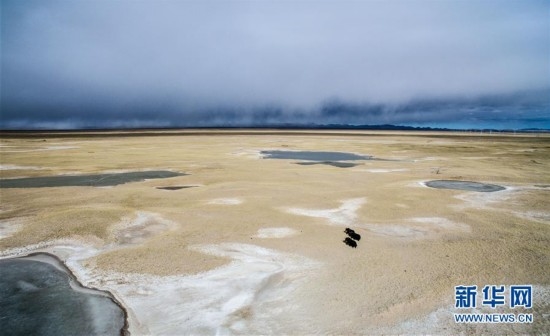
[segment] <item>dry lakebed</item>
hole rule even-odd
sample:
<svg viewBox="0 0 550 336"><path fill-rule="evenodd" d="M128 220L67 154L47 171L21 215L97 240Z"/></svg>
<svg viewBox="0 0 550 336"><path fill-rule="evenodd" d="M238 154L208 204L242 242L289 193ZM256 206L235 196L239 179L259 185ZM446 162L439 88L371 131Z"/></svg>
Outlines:
<svg viewBox="0 0 550 336"><path fill-rule="evenodd" d="M177 131L0 133L0 321L10 321L0 334L27 334L32 329L47 334L179 335L196 334L340 334L550 334L550 135L535 134L496 134L360 131L184 130ZM532 285L532 308L478 307L465 311L456 307L455 286L464 285ZM533 323L455 323L453 315L461 313L532 313ZM355 249L345 243L347 227L362 238L354 240Z"/></svg>

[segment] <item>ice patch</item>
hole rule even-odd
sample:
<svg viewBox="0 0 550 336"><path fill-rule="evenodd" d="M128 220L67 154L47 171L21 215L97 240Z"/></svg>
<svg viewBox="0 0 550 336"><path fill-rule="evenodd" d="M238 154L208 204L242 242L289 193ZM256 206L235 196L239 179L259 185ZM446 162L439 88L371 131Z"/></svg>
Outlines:
<svg viewBox="0 0 550 336"><path fill-rule="evenodd" d="M448 232L469 232L471 228L467 225L453 222L445 218L435 217L419 217L409 219L407 224L363 224L357 223L357 210L366 202L364 198L344 200L339 208L324 210L316 210L296 208L290 208L284 209L288 212L294 214L327 219L330 225L341 226L351 226L368 230L376 234L394 237L410 238L429 237Z"/></svg>
<svg viewBox="0 0 550 336"><path fill-rule="evenodd" d="M208 204L219 205L238 205L243 203L243 201L241 199L237 198L217 198L219 199L214 199L209 201Z"/></svg>
<svg viewBox="0 0 550 336"><path fill-rule="evenodd" d="M409 171L409 169L367 169L363 170L372 173L383 173L396 172L400 172Z"/></svg>
<svg viewBox="0 0 550 336"><path fill-rule="evenodd" d="M127 218L113 228L113 235L117 244L134 244L141 243L160 232L172 229L177 225L176 223L165 219L159 215L154 213L139 211L134 219L129 219Z"/></svg>
<svg viewBox="0 0 550 336"><path fill-rule="evenodd" d="M524 218L529 220L533 220L545 223L550 224L550 212L536 211L528 211L526 212L514 212L515 215L521 218Z"/></svg>
<svg viewBox="0 0 550 336"><path fill-rule="evenodd" d="M402 238L423 238L434 237L438 235L453 232L470 232L470 228L467 224L456 223L445 218L437 217L419 217L409 219L409 224L392 224L388 225L384 224L364 224L359 227L365 228L374 233L380 235Z"/></svg>
<svg viewBox="0 0 550 336"><path fill-rule="evenodd" d="M8 153L18 153L31 152L44 151L59 150L76 149L81 147L75 146L45 146L47 147L43 147L32 149L28 149L8 150L3 150L3 152Z"/></svg>
<svg viewBox="0 0 550 336"><path fill-rule="evenodd" d="M324 218L328 220L329 224L337 226L348 226L353 224L357 217L356 211L366 202L366 198L355 198L342 201L342 205L340 207L332 209L324 209L318 210L314 209L292 208L286 208L285 211L292 214L307 216L311 217Z"/></svg>
<svg viewBox="0 0 550 336"><path fill-rule="evenodd" d="M420 181L415 181L407 184L406 186L409 187L420 187L418 186L425 188L430 188L424 183L427 181L423 181L424 180Z"/></svg>
<svg viewBox="0 0 550 336"><path fill-rule="evenodd" d="M426 157L424 158L414 159L413 162L424 161L430 161L445 160L449 160L448 158L442 157Z"/></svg>
<svg viewBox="0 0 550 336"><path fill-rule="evenodd" d="M2 239L8 237L12 235L21 229L22 225L20 220L16 220L10 219L8 220L1 220L0 223L0 239Z"/></svg>
<svg viewBox="0 0 550 336"><path fill-rule="evenodd" d="M242 148L241 147L238 151L231 153L232 155L250 159L260 159L263 157L260 152L260 150L254 150Z"/></svg>
<svg viewBox="0 0 550 336"><path fill-rule="evenodd" d="M86 285L110 290L129 310L131 333L166 335L193 334L228 334L235 333L254 334L277 333L277 330L286 330L286 323L294 318L293 312L297 306L290 296L297 286L303 283L311 269L319 266L318 263L303 257L283 253L253 245L230 243L216 245L198 245L190 248L195 251L234 259L228 265L206 272L189 276L168 276L164 277L138 274L127 274L112 272L98 272L82 267L80 261L88 258L97 253L90 249L75 247L71 256L67 257L67 264Z"/></svg>
<svg viewBox="0 0 550 336"><path fill-rule="evenodd" d="M404 226L405 225L383 225L365 224L361 226L376 234L394 237L404 237L402 238L411 237L420 237L425 235L425 231L416 229L416 228Z"/></svg>
<svg viewBox="0 0 550 336"><path fill-rule="evenodd" d="M9 170L42 170L47 168L45 168L34 166L23 166L12 164L2 164L4 165L0 165L0 171Z"/></svg>
<svg viewBox="0 0 550 336"><path fill-rule="evenodd" d="M439 217L418 217L416 218L411 218L410 221L420 224L429 229L436 232L441 232L453 230L460 231L469 232L471 229L469 225L454 222L445 218Z"/></svg>
<svg viewBox="0 0 550 336"><path fill-rule="evenodd" d="M76 149L81 147L75 146L48 146L43 149L45 150L59 150L72 149Z"/></svg>
<svg viewBox="0 0 550 336"><path fill-rule="evenodd" d="M84 286L109 290L128 311L130 332L134 334L229 334L233 333L248 334L274 334L300 326L303 321L300 314L301 307L292 296L297 287L303 285L311 269L320 267L319 263L307 258L247 244L227 243L216 245L197 245L189 248L198 252L231 258L232 262L224 266L197 275L157 276L138 274L128 274L104 271L83 266L83 261L121 245L104 245L99 248L75 240L57 240L1 252L3 256L42 251L58 255ZM157 218L155 214L140 212L135 219L122 226L123 230L114 231L120 233L126 228L146 227L151 218Z"/></svg>
<svg viewBox="0 0 550 336"><path fill-rule="evenodd" d="M261 238L282 238L298 234L298 231L295 230L291 228L285 227L278 227L274 228L265 228L259 229L257 235L254 237Z"/></svg>
<svg viewBox="0 0 550 336"><path fill-rule="evenodd" d="M514 193L516 193L519 189L515 187L511 187L507 186L504 190L498 192L486 193L470 192L466 191L454 197L464 202L463 203L454 207L460 210L467 208L475 208L486 209L490 204L495 203L506 201L512 198Z"/></svg>

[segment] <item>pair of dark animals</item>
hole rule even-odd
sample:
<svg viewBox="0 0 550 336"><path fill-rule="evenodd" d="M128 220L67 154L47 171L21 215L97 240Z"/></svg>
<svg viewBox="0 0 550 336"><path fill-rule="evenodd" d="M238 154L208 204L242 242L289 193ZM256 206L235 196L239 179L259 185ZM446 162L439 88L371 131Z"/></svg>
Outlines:
<svg viewBox="0 0 550 336"><path fill-rule="evenodd" d="M353 230L354 229L347 228L343 231L350 237L346 237L343 242L347 245L353 248L356 248L357 246L357 242L355 241L359 241L361 238L362 237Z"/></svg>

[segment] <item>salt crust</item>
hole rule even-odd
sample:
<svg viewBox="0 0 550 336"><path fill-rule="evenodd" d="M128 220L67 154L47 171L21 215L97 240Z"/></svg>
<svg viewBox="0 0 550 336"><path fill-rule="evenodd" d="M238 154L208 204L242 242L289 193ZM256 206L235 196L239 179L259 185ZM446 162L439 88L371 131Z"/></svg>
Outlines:
<svg viewBox="0 0 550 336"><path fill-rule="evenodd" d="M285 321L295 318L296 303L291 298L293 291L305 281L309 270L320 267L320 263L301 256L284 253L250 244L226 243L211 245L197 245L188 247L197 252L233 259L226 265L197 275L161 276L112 272L84 266L84 261L107 251L120 248L121 244L136 243L132 237L127 237L128 230L146 231L153 235L156 229L150 232L148 223L159 223L167 230L173 223L153 213L138 212L134 219L126 219L111 230L114 237L122 238L111 244L101 246L92 243L68 239L44 242L1 252L0 257L11 257L36 252L48 252L60 257L84 286L108 290L119 300L128 311L130 330L131 334L226 334L239 333L252 334L281 332ZM289 232L286 228L276 228L276 233ZM144 235L137 234L141 240Z"/></svg>

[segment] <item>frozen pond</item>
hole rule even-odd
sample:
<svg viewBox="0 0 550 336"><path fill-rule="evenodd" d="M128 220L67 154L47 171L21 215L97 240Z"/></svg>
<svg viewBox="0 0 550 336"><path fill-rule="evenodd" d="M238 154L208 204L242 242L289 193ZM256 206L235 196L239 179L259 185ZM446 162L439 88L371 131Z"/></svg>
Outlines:
<svg viewBox="0 0 550 336"><path fill-rule="evenodd" d="M125 334L125 314L121 307L116 303L109 293L81 287L72 275L59 260L47 254L40 253L28 257L7 259L0 260L0 315L1 327L0 334L19 335L118 335Z"/></svg>
<svg viewBox="0 0 550 336"><path fill-rule="evenodd" d="M156 187L156 189L164 190L168 190L172 191L197 187L195 186L166 186L162 187Z"/></svg>
<svg viewBox="0 0 550 336"><path fill-rule="evenodd" d="M54 187L77 186L90 186L97 187L114 186L126 183L142 181L148 179L152 179L167 178L187 175L187 174L169 171L139 171L135 172L130 172L88 175L62 175L56 176L34 177L23 178L5 179L0 180L0 188L31 188Z"/></svg>
<svg viewBox="0 0 550 336"><path fill-rule="evenodd" d="M340 168L349 168L357 166L359 164L348 162L339 162L325 161L315 162L307 161L305 162L298 162L295 164L302 165L327 165Z"/></svg>
<svg viewBox="0 0 550 336"><path fill-rule="evenodd" d="M492 184L488 184L476 182L468 181L444 180L434 180L425 183L426 186L434 188L445 189L450 189L471 191L482 192L493 192L498 191L505 190L505 188L501 186Z"/></svg>
<svg viewBox="0 0 550 336"><path fill-rule="evenodd" d="M329 161L342 161L365 160L371 160L373 156L359 155L351 153L341 152L317 151L292 151L270 150L266 151L261 151L260 154L262 154L264 158L269 159L288 159L293 160L316 161L326 162Z"/></svg>

